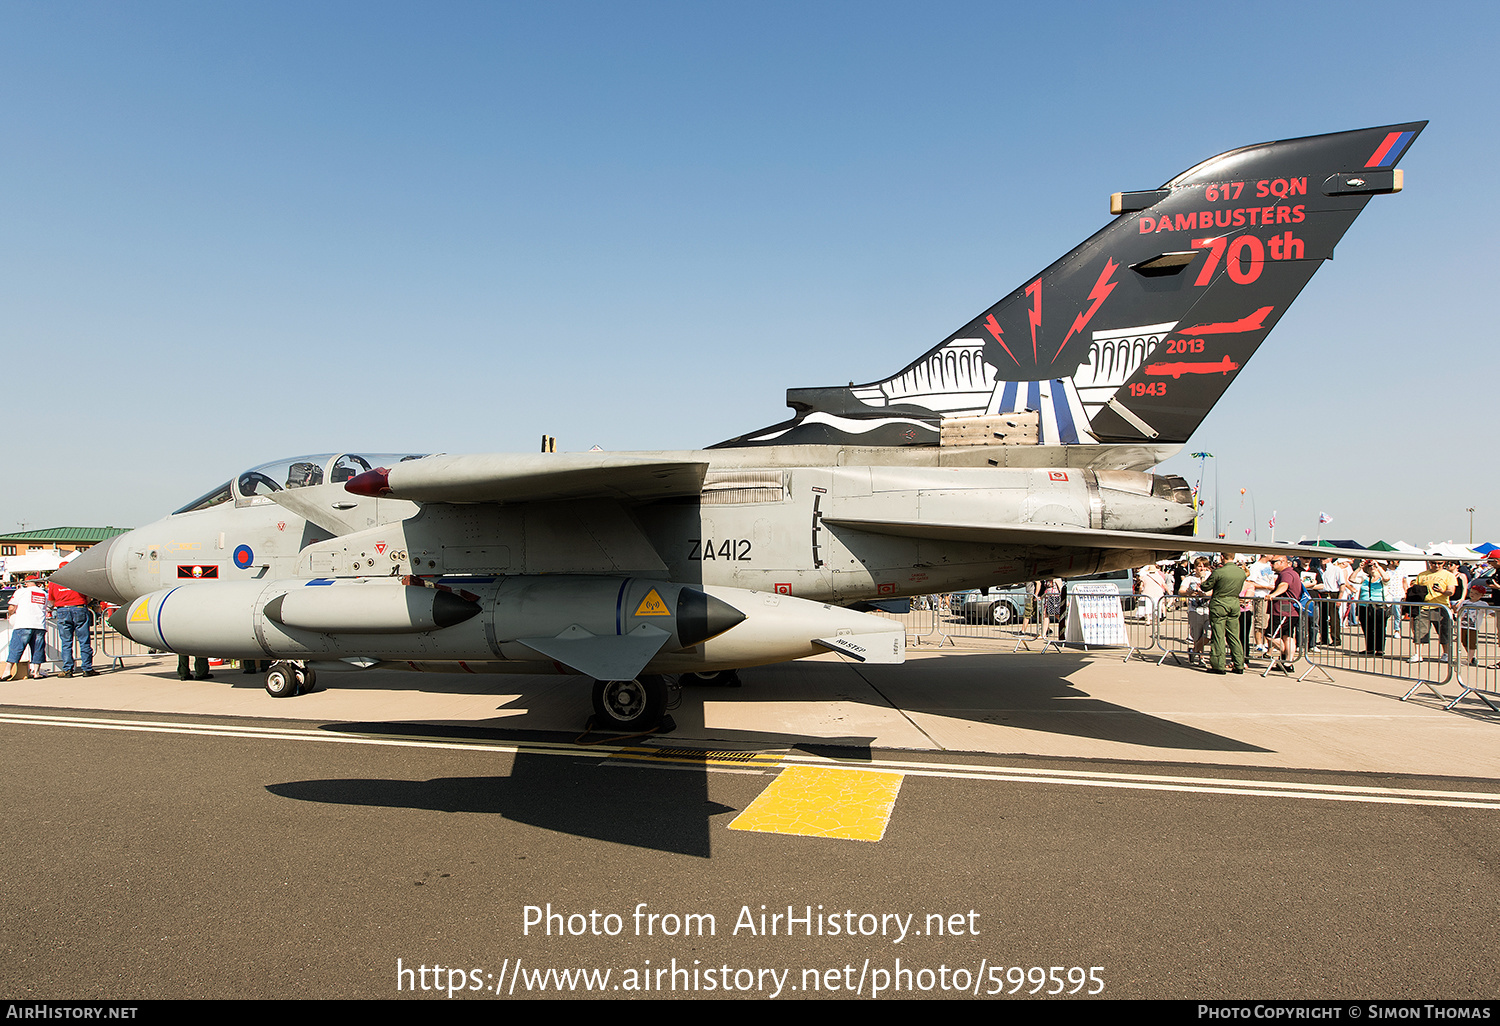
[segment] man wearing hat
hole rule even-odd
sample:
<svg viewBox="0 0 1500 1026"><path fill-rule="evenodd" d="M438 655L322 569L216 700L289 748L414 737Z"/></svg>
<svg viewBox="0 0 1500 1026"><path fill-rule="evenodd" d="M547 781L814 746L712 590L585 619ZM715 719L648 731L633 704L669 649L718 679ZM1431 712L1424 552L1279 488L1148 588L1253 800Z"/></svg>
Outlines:
<svg viewBox="0 0 1500 1026"><path fill-rule="evenodd" d="M75 675L74 642L76 638L79 655L79 668L83 676L96 676L97 672L92 668L92 651L89 633L90 619L87 597L69 588L49 580L47 587L47 595L54 612L54 618L58 628L59 643L62 653L62 676L66 678Z"/></svg>
<svg viewBox="0 0 1500 1026"><path fill-rule="evenodd" d="M1209 606L1209 623L1212 639L1210 672L1221 675L1226 673L1225 645L1227 640L1232 658L1233 672L1243 674L1246 663L1246 655L1239 625L1240 594L1247 579L1247 571L1234 561L1233 553L1221 553L1222 563L1202 584L1202 590L1212 596Z"/></svg>

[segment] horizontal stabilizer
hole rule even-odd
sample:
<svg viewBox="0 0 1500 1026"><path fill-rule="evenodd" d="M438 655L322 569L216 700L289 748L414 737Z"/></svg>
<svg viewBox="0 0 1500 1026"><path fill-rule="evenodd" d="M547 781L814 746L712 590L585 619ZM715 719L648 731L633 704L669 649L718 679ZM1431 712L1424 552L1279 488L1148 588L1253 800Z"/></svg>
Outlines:
<svg viewBox="0 0 1500 1026"><path fill-rule="evenodd" d="M626 635L595 635L576 624L554 637L517 639L520 643L561 664L597 680L630 680L635 678L656 655L671 636L668 632L649 625L641 625Z"/></svg>
<svg viewBox="0 0 1500 1026"><path fill-rule="evenodd" d="M700 494L708 463L677 461L599 452L578 453L498 454L434 456L369 471L350 479L344 487L353 494L408 499L420 502L525 502L590 498L604 498L637 502Z"/></svg>
<svg viewBox="0 0 1500 1026"><path fill-rule="evenodd" d="M864 663L881 664L899 664L905 661L905 630L859 635L840 635L828 638L815 639L816 644L848 656Z"/></svg>
<svg viewBox="0 0 1500 1026"><path fill-rule="evenodd" d="M866 533L940 541L1015 546L1128 550L1150 550L1166 554L1183 552L1220 551L1264 553L1306 557L1396 560L1427 559L1427 555L1280 543L1264 543L1147 532L1112 531L1052 525L1020 524L979 524L947 522L877 520L827 517L821 521L824 526L855 529Z"/></svg>

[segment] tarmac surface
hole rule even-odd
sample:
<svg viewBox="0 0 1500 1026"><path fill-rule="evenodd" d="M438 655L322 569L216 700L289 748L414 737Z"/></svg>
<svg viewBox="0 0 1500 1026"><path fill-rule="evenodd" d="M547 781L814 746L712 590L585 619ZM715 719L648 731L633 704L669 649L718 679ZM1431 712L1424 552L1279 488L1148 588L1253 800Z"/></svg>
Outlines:
<svg viewBox="0 0 1500 1026"><path fill-rule="evenodd" d="M1461 775L1500 780L1499 718L1474 700L1450 712L1425 690L1402 703L1411 680L1334 670L1334 683L1258 674L1214 676L1196 669L1137 658L1125 662L1112 650L1012 653L1008 644L966 639L957 647L910 646L904 666L861 666L835 655L746 670L744 688L688 687L673 714L672 744L820 741L886 749L1265 766L1376 773ZM257 676L215 667L214 681L179 681L173 656L129 658L125 670L67 679L56 677L0 684L3 705L314 721L368 721L474 725L571 737L580 733L590 713L586 678L406 673L380 670L320 675L318 691L288 699L270 699Z"/></svg>
<svg viewBox="0 0 1500 1026"><path fill-rule="evenodd" d="M1181 998L1494 999L1489 954L1500 941L1495 854L1500 837L1500 717L1471 701L1450 712L1428 691L1400 702L1411 681L1334 670L1332 683L1277 676L1218 676L1105 652L1011 652L1009 645L971 641L954 648L911 647L905 666L857 666L834 656L744 671L743 688L684 688L671 733L647 739L581 733L590 708L581 679L372 672L321 676L316 693L272 700L255 677L216 667L214 681L178 681L170 657L129 659L126 671L0 684L0 791L14 839L0 854L0 996L13 998L456 997L1047 997Z"/></svg>

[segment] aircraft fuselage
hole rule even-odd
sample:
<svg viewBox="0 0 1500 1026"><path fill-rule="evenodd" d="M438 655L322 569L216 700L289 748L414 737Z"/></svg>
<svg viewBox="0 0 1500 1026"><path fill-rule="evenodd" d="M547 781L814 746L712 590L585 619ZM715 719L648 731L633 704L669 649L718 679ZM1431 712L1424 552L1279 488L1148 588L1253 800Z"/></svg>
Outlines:
<svg viewBox="0 0 1500 1026"><path fill-rule="evenodd" d="M643 502L597 497L506 504L426 502L352 495L337 483L290 492L314 523L276 502L224 504L170 516L117 538L101 554L103 565L90 575L94 594L119 603L174 585L282 578L500 576L546 574L636 575L675 582L763 591L840 604L866 600L1082 575L1129 566L1150 557L1147 550L1002 544L894 536L839 526L841 520L988 525L1045 525L1104 530L1179 533L1193 521L1190 500L1181 481L1135 472L1070 468L920 467L916 466L726 467L712 460L699 494Z"/></svg>

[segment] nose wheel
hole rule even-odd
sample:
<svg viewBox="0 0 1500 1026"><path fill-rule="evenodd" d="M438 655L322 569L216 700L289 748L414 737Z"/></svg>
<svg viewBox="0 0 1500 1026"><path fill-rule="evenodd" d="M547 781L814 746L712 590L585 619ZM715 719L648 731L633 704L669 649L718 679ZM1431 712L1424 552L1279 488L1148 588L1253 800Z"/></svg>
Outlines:
<svg viewBox="0 0 1500 1026"><path fill-rule="evenodd" d="M596 681L593 690L593 703L596 724L607 729L629 732L649 730L661 725L667 706L667 684L664 675L640 675L632 680Z"/></svg>
<svg viewBox="0 0 1500 1026"><path fill-rule="evenodd" d="M273 698L290 697L300 692L307 693L316 689L316 673L311 669L289 661L278 661L273 663L266 673L265 687L268 694Z"/></svg>

